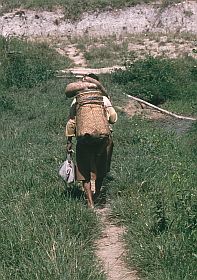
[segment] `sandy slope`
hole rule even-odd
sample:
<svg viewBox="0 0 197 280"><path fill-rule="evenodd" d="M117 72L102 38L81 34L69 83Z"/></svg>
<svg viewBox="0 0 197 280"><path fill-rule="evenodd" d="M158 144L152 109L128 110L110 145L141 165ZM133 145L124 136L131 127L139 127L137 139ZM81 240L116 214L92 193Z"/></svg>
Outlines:
<svg viewBox="0 0 197 280"><path fill-rule="evenodd" d="M64 15L62 11L58 10L54 12L39 11L23 10L19 10L7 13L0 17L0 34L4 36L23 36L27 37L36 36L40 36L44 37L51 36L60 36L69 37L87 34L91 36L106 36L116 34L145 32L189 32L197 34L197 1L186 1L166 8L162 8L157 4L147 4L139 5L125 9L105 12L102 13L84 14L81 20L76 22L72 22L64 19Z"/></svg>

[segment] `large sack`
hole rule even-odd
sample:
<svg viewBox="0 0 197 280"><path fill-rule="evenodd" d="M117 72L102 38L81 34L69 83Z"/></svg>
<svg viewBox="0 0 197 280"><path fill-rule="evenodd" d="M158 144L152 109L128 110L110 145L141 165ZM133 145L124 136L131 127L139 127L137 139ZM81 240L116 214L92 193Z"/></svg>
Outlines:
<svg viewBox="0 0 197 280"><path fill-rule="evenodd" d="M88 89L86 90L93 89L97 89L97 85L93 83L82 81L77 81L79 82L74 82L67 85L65 92L67 97L72 97L76 96L81 91Z"/></svg>
<svg viewBox="0 0 197 280"><path fill-rule="evenodd" d="M108 97L107 91L106 90L103 86L99 81L88 76L85 76L84 79L84 81L96 84L98 89L101 91L102 95L104 95Z"/></svg>
<svg viewBox="0 0 197 280"><path fill-rule="evenodd" d="M65 91L67 97L74 97L82 91L88 90L95 89L99 90L101 95L103 95L108 96L106 91L105 89L100 82L95 79L91 78L92 77L85 76L83 79L83 81L79 81L68 84Z"/></svg>
<svg viewBox="0 0 197 280"><path fill-rule="evenodd" d="M109 123L108 123L106 110L104 106L103 97L97 92L92 92L90 93L81 93L76 96L76 135L77 139L86 142L98 142L109 137L110 133Z"/></svg>

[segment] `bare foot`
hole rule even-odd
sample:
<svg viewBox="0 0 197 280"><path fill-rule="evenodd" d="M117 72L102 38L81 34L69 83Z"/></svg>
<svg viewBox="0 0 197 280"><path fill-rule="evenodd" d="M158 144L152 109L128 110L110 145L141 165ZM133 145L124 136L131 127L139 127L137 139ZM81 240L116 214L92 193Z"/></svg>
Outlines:
<svg viewBox="0 0 197 280"><path fill-rule="evenodd" d="M94 209L94 204L93 203L89 203L88 201L88 208Z"/></svg>

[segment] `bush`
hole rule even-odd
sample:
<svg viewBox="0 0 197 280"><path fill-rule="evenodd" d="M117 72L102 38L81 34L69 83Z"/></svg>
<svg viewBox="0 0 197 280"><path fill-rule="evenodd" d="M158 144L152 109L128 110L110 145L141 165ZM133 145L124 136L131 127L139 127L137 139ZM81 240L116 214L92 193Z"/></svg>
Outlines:
<svg viewBox="0 0 197 280"><path fill-rule="evenodd" d="M131 94L138 97L143 99L156 105L163 103L167 100L173 100L183 98L192 98L196 89L196 66L195 68L196 61L191 59L181 60L173 60L158 58L149 57L145 60L140 60L126 66L126 70L117 70L113 75L113 81L123 86L126 93Z"/></svg>
<svg viewBox="0 0 197 280"><path fill-rule="evenodd" d="M54 51L50 50L46 44L36 44L23 42L15 39L5 40L7 39L1 39L0 46L0 52L2 58L0 68L0 81L4 88L14 87L19 88L25 87L26 88L30 88L35 86L40 82L48 80L53 77L56 69L57 69L59 61L58 60L58 55Z"/></svg>

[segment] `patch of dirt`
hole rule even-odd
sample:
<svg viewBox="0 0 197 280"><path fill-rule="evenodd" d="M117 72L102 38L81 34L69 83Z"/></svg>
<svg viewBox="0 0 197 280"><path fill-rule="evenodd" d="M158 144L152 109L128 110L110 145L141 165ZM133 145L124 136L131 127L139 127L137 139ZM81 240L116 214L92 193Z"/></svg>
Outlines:
<svg viewBox="0 0 197 280"><path fill-rule="evenodd" d="M115 62L119 62L133 62L139 59L143 59L150 55L154 57L160 56L164 57L173 58L183 57L185 56L190 57L197 58L197 54L196 50L197 46L197 41L193 41L180 38L169 38L168 36L164 36L160 35L157 39L152 39L142 36L140 40L134 36L130 36L122 37L120 42L118 38L112 43L118 45L119 49L116 53L117 58L120 60ZM48 42L53 48L60 54L64 56L69 56L69 57L77 67L82 67L76 71L88 71L82 68L87 67L87 63L84 57L83 52L78 48L76 44L68 44L68 42L62 39L61 43ZM84 52L91 52L92 49L103 47L107 47L109 43L102 42L102 45L99 41L91 44L91 40L83 45L84 48ZM116 66L103 68L102 73L113 71L115 69L119 68L124 69L124 67L119 65L114 65ZM124 58L122 53L121 55L121 50L124 50ZM99 70L95 69L94 70L99 74ZM76 70L71 69L72 72ZM111 61L108 62L111 63Z"/></svg>
<svg viewBox="0 0 197 280"><path fill-rule="evenodd" d="M55 50L60 54L64 56L68 56L74 63L76 66L80 66L87 67L87 64L82 52L80 52L78 48L73 44L74 45L68 45L64 47L55 47Z"/></svg>
<svg viewBox="0 0 197 280"><path fill-rule="evenodd" d="M119 110L123 111L130 117L134 116L135 115L139 115L144 117L145 118L153 120L162 119L166 118L166 115L165 115L158 111L145 105L133 100L128 100L127 105L123 108L119 108Z"/></svg>
<svg viewBox="0 0 197 280"><path fill-rule="evenodd" d="M97 256L102 264L108 280L139 280L136 270L132 270L127 267L124 260L126 256L125 255L125 250L124 245L122 240L125 232L125 228L116 225L111 222L109 218L110 210L109 206L102 209L96 211L98 215L99 215L103 225L103 229L101 238L97 242Z"/></svg>
<svg viewBox="0 0 197 280"><path fill-rule="evenodd" d="M79 67L71 68L59 71L60 74L66 74L71 73L77 76L82 76L86 74L92 73L97 74L111 73L112 72L116 69L125 69L125 67L119 66L111 66L113 67L97 68L91 68Z"/></svg>
<svg viewBox="0 0 197 280"><path fill-rule="evenodd" d="M193 51L196 46L194 42L182 39L177 39L171 40L169 43L168 39L169 40L167 36L161 36L156 40L152 40L148 38L144 39L142 43L136 43L130 42L128 45L128 52L134 52L137 58L144 58L148 55L150 55L154 57L163 55L162 56L170 58L176 58L180 56L190 56L196 58L197 54Z"/></svg>

